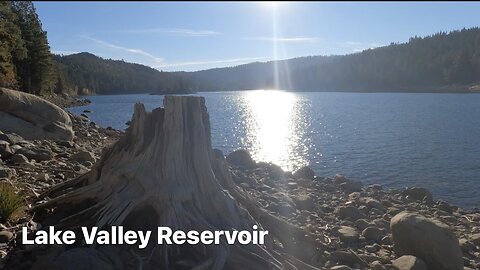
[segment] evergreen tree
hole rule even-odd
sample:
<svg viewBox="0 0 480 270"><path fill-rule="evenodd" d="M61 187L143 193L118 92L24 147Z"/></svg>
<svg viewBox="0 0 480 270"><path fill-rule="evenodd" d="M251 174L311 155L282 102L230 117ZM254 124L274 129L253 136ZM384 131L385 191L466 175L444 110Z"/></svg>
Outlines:
<svg viewBox="0 0 480 270"><path fill-rule="evenodd" d="M18 70L18 75L21 89L27 92L37 94L51 93L54 89L56 81L56 76L48 43L46 32L42 30L42 26L37 14L34 6L31 1L20 1L16 2L11 2L18 18L18 22L27 51L27 57L23 59L19 59L16 63Z"/></svg>
<svg viewBox="0 0 480 270"><path fill-rule="evenodd" d="M12 9L12 3L9 1L2 1L0 4L0 86L2 87L17 88L18 86L16 67L14 63L16 61L25 59L27 54L25 44L22 38L21 31L18 25L16 24L18 20L16 13Z"/></svg>

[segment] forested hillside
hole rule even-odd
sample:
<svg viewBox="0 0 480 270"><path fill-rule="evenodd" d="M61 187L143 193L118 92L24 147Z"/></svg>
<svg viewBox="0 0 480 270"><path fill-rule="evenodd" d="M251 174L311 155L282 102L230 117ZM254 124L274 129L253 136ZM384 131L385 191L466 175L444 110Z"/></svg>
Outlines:
<svg viewBox="0 0 480 270"><path fill-rule="evenodd" d="M69 92L84 94L89 94L93 93L100 94L131 93L145 93L156 92L161 93L182 92L186 87L183 78L176 73L161 72L157 70L143 65L130 63L119 60L104 59L89 53L80 53L66 56L54 55L54 61L58 71L58 89L65 89Z"/></svg>
<svg viewBox="0 0 480 270"><path fill-rule="evenodd" d="M187 80L191 82L191 87L195 90L236 90L243 89L276 88L300 91L395 91L422 92L429 91L437 92L467 91L471 89L477 89L480 82L480 28L472 28L448 33L442 32L424 38L418 37L411 38L408 43L394 44L349 55L328 57L320 56L304 57L274 62L248 64L230 68L214 69L190 73L187 74ZM278 77L273 76L278 69Z"/></svg>

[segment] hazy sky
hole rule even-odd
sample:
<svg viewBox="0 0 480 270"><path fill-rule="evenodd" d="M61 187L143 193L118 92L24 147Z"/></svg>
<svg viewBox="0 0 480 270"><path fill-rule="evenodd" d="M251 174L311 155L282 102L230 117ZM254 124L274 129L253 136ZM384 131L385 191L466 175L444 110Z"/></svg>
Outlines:
<svg viewBox="0 0 480 270"><path fill-rule="evenodd" d="M406 42L410 36L422 36L444 31L480 26L480 3L456 2L448 3L416 2L380 3L371 2L361 3L333 3L291 2L269 4L257 2L245 3L209 2L205 3L165 2L122 2L118 3L96 2L74 3L50 2L35 2L43 27L47 31L51 48L54 53L68 54L87 51L105 58L119 59L144 64L164 71L183 70L195 70L236 65L250 62L313 55L345 54L397 42Z"/></svg>

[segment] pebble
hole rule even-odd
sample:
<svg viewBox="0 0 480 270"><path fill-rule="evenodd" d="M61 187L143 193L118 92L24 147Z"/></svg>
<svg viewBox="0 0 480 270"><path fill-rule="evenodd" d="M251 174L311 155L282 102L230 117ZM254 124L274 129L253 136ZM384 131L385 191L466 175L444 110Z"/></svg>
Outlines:
<svg viewBox="0 0 480 270"><path fill-rule="evenodd" d="M0 243L8 243L13 237L13 233L8 231L0 231Z"/></svg>
<svg viewBox="0 0 480 270"><path fill-rule="evenodd" d="M384 232L384 231L376 227L375 227L372 226L368 227L362 231L362 235L365 239L370 240L377 242L379 241L383 238Z"/></svg>
<svg viewBox="0 0 480 270"><path fill-rule="evenodd" d="M339 230L338 229L339 236L342 241L343 242L348 244L349 243L353 243L358 241L359 237L359 235L355 228L346 226L341 226Z"/></svg>

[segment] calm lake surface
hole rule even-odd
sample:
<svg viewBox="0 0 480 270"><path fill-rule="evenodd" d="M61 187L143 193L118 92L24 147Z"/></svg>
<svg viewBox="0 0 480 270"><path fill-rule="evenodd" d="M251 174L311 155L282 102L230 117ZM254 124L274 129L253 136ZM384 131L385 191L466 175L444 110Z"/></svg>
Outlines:
<svg viewBox="0 0 480 270"><path fill-rule="evenodd" d="M201 93L205 98L211 121L213 146L226 154L238 148L248 149L256 160L274 162L289 171L309 164L319 176L332 176L339 172L352 179L360 180L367 184L378 183L387 187L402 188L406 186L421 186L432 190L435 199L440 198L464 207L480 207L480 94L339 93L297 93L259 90L255 91ZM143 102L149 110L161 106L164 97L148 95L90 96L91 105L69 109L74 113L80 114L85 108L93 111L89 116L91 120L104 127L111 126L118 129L126 129L125 123L131 118L134 103Z"/></svg>

